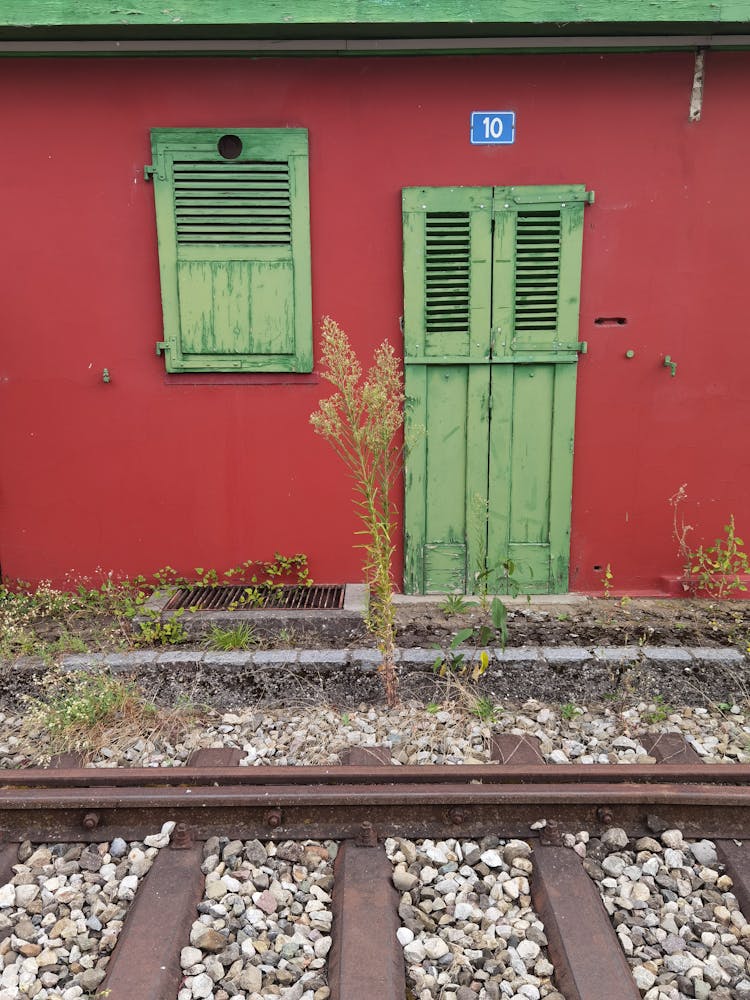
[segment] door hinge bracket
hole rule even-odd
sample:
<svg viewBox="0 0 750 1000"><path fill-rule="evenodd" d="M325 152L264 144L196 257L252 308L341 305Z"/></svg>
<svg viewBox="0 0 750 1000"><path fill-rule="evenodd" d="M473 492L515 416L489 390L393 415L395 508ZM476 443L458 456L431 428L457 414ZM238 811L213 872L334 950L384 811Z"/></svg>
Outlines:
<svg viewBox="0 0 750 1000"><path fill-rule="evenodd" d="M159 356L168 349L168 344L164 341L156 342L156 355Z"/></svg>
<svg viewBox="0 0 750 1000"><path fill-rule="evenodd" d="M152 180L157 168L152 165L144 165L144 179L147 181Z"/></svg>
<svg viewBox="0 0 750 1000"><path fill-rule="evenodd" d="M577 344L576 349L579 353L583 354L587 354L588 350L588 345L587 341L582 341Z"/></svg>

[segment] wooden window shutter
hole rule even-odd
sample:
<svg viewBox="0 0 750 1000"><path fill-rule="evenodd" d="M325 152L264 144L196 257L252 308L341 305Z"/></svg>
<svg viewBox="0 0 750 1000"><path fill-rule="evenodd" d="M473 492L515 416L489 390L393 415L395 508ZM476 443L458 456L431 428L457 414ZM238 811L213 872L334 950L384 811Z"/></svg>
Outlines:
<svg viewBox="0 0 750 1000"><path fill-rule="evenodd" d="M407 331L405 346L407 361L424 357L463 360L469 357L489 357L489 341L491 254L491 188L408 188L403 191L404 236L405 327Z"/></svg>
<svg viewBox="0 0 750 1000"><path fill-rule="evenodd" d="M153 165L149 169L154 181L165 340L157 347L164 350L167 372L312 371L312 347L307 130L301 129L152 129Z"/></svg>
<svg viewBox="0 0 750 1000"><path fill-rule="evenodd" d="M495 188L493 201L495 221L493 263L493 352L519 362L526 356L529 360L575 361L582 346L578 342L578 326L584 203L594 198L583 185Z"/></svg>

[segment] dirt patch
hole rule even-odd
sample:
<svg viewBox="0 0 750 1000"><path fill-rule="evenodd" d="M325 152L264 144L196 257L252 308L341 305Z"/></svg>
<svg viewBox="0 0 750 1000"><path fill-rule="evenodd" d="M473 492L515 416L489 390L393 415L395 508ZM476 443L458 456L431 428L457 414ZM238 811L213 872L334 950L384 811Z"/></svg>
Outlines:
<svg viewBox="0 0 750 1000"><path fill-rule="evenodd" d="M508 602L508 646L623 646L628 645L718 647L734 647L746 654L750 643L750 601L713 601L682 599L575 599L567 603L545 603L537 599L534 603ZM73 617L44 616L30 624L37 642L48 650L53 660L60 653L115 652L148 647L138 639L138 626L98 610L80 610ZM438 600L428 603L398 603L396 618L396 645L403 648L446 648L458 631L490 623L489 609L474 603L461 613L447 614ZM332 628L309 611L301 625L287 627L281 616L278 628L258 627L255 638L266 648L348 648L374 645L363 625L342 630ZM207 633L213 623L210 612L190 617L190 631ZM201 643L194 638L178 645L180 649L198 648ZM40 655L35 648L24 648L16 652Z"/></svg>
<svg viewBox="0 0 750 1000"><path fill-rule="evenodd" d="M729 601L717 602L681 599L637 599L625 600L589 598L569 605L515 604L508 609L508 646L534 645L547 646L571 645L584 647L638 645L661 646L734 647L746 652L750 637L750 601ZM403 648L445 646L460 628L474 628L489 621L489 612L477 606L466 612L448 615L437 605L406 604L399 606L397 613L397 644Z"/></svg>

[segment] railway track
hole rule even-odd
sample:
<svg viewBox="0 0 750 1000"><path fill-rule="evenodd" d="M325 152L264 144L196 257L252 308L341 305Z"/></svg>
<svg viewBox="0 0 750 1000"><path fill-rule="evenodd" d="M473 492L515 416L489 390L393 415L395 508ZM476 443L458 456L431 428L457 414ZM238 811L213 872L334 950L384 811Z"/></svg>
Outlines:
<svg viewBox="0 0 750 1000"><path fill-rule="evenodd" d="M333 1000L403 1000L407 995L404 955L398 936L400 895L393 886L393 866L384 849L385 840L519 838L531 846L530 896L543 923L557 991L568 1000L637 1000L643 993L636 984L598 890L566 835L585 829L593 838L616 827L633 839L677 828L687 838L713 840L742 912L750 920L750 765L707 765L677 734L643 737L656 765L546 765L531 737L496 735L491 765L392 767L387 748L351 749L339 767L239 767L241 752L229 749L196 751L186 768L81 769L62 758L51 768L5 772L0 780L0 886L12 880L21 844L102 844L113 840L140 841L167 823L173 824L170 845L160 850L138 890L96 995L113 1000L176 1000L183 978L180 956L188 941L205 888L204 843L218 837L247 842L328 840L338 842L333 889L332 947L328 959L328 984Z"/></svg>

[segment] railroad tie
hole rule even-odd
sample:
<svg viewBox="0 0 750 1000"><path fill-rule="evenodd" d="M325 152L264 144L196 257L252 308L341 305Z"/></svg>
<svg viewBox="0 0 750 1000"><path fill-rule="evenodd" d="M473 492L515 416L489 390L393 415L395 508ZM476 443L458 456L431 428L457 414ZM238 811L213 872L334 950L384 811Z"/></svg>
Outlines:
<svg viewBox="0 0 750 1000"><path fill-rule="evenodd" d="M329 958L328 981L332 1000L402 1000L406 994L404 958L397 936L400 923L398 913L398 895L392 883L392 866L377 835L376 827L364 822L358 840L347 840L339 847L334 870L332 945ZM343 766L371 767L390 765L390 749L381 747L352 747L342 753L341 758Z"/></svg>
<svg viewBox="0 0 750 1000"><path fill-rule="evenodd" d="M191 842L186 831L177 828L173 833L171 846L159 851L129 910L116 948L110 960L100 994L111 1000L159 1000L176 996L182 979L180 960L181 950L189 939L190 930L203 895L205 878L201 870L203 842ZM229 747L194 751L187 762L194 767L236 766L242 757L242 752Z"/></svg>

